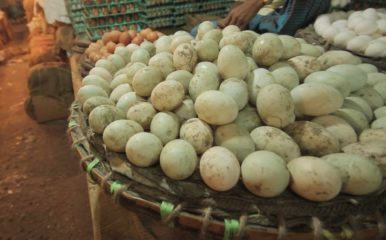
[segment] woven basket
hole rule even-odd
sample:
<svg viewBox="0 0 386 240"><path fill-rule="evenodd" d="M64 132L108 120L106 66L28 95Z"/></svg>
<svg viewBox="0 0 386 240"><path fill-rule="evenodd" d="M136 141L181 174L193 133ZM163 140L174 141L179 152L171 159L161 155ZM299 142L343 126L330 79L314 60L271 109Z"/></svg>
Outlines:
<svg viewBox="0 0 386 240"><path fill-rule="evenodd" d="M386 1L384 0L351 0L351 2L349 6L349 9L356 10L360 10L368 8L385 8L386 6Z"/></svg>
<svg viewBox="0 0 386 240"><path fill-rule="evenodd" d="M159 166L144 168L135 167L128 162L125 155L108 151L104 146L100 135L94 134L87 125L87 118L82 112L79 104L75 102L71 108L68 132L74 147L81 157L81 166L89 173L91 178L117 198L122 205L134 205L137 211L149 210L154 213L161 213L162 222L174 225L174 229L179 228L195 229L193 238L187 239L216 239L236 237L240 239L255 239L259 237L263 239L322 239L322 235L328 239L345 239L354 234L359 239L384 239L384 214L383 209L386 193L383 188L376 193L367 196L357 197L341 194L332 201L320 203L310 202L299 197L288 190L278 197L269 199L256 197L250 193L240 184L230 191L223 193L217 193L206 187L197 173L186 181L175 181L165 177Z"/></svg>

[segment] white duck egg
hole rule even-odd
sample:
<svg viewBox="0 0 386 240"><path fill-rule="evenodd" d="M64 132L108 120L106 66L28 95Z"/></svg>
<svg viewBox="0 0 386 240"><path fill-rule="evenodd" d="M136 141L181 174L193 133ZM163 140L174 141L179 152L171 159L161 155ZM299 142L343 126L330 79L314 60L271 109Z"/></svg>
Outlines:
<svg viewBox="0 0 386 240"><path fill-rule="evenodd" d="M368 45L365 51L365 55L371 57L381 57L385 56L386 50L386 43L385 43L381 41L371 41Z"/></svg>
<svg viewBox="0 0 386 240"><path fill-rule="evenodd" d="M385 19L381 19L377 21L378 32L383 35L386 35L386 17Z"/></svg>
<svg viewBox="0 0 386 240"><path fill-rule="evenodd" d="M377 11L373 8L369 8L365 10L364 10L362 14L362 16L368 19L373 20L377 20L378 14L377 16Z"/></svg>
<svg viewBox="0 0 386 240"><path fill-rule="evenodd" d="M338 20L333 23L332 26L340 30L349 28L347 26L348 21L343 19L340 20Z"/></svg>
<svg viewBox="0 0 386 240"><path fill-rule="evenodd" d="M348 28L354 30L358 24L364 20L365 18L360 15L361 16L352 17L354 18L349 18L348 23Z"/></svg>
<svg viewBox="0 0 386 240"><path fill-rule="evenodd" d="M358 23L355 27L355 32L360 35L370 35L376 32L378 29L376 22L376 20L368 19L363 19L362 21L358 22Z"/></svg>
<svg viewBox="0 0 386 240"><path fill-rule="evenodd" d="M334 39L334 45L338 47L345 48L346 48L348 42L355 37L356 37L356 33L352 31L342 31L337 34Z"/></svg>
<svg viewBox="0 0 386 240"><path fill-rule="evenodd" d="M371 37L364 35L360 35L362 36L358 36L350 40L347 44L347 49L356 52L362 52L366 49L368 44L371 40Z"/></svg>
<svg viewBox="0 0 386 240"><path fill-rule="evenodd" d="M337 34L338 34L339 30L332 26L328 27L323 33L323 35L321 36L330 42L332 42Z"/></svg>

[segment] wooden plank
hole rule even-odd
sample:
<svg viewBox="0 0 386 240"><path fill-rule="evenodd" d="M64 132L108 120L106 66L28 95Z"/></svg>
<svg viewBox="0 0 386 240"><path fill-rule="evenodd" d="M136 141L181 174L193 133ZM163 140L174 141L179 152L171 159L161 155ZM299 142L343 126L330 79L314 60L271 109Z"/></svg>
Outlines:
<svg viewBox="0 0 386 240"><path fill-rule="evenodd" d="M81 86L82 84L82 79L81 75L79 71L79 64L80 66L79 60L81 56L80 54L76 53L70 57L71 76L72 77L73 89L75 98L77 97L76 94Z"/></svg>

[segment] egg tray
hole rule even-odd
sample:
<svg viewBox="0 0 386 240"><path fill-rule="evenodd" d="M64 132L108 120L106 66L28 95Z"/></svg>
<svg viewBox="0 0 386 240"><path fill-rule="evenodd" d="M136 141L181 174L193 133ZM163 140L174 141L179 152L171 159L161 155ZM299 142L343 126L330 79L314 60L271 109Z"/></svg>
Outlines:
<svg viewBox="0 0 386 240"><path fill-rule="evenodd" d="M175 11L174 9L175 14L187 14L192 13L198 10L199 8L199 3L195 2L193 3L187 3L183 4L175 5Z"/></svg>
<svg viewBox="0 0 386 240"><path fill-rule="evenodd" d="M84 21L83 16L81 13L82 12L76 12L72 14L70 14L71 23L76 35L82 33L84 33L86 31L87 27Z"/></svg>
<svg viewBox="0 0 386 240"><path fill-rule="evenodd" d="M152 6L151 7L147 6L142 6L141 9L144 14L147 18L157 18L167 16L172 16L174 13L175 6L173 5L164 5L158 6Z"/></svg>
<svg viewBox="0 0 386 240"><path fill-rule="evenodd" d="M83 5L79 2L77 2L71 3L70 1L70 10L73 12L81 11L83 9Z"/></svg>
<svg viewBox="0 0 386 240"><path fill-rule="evenodd" d="M140 6L137 2L133 1L129 1L131 2L119 3L100 4L96 5L87 5L83 4L83 12L85 19L96 18L112 16L116 16L130 14L141 12L141 10Z"/></svg>
<svg viewBox="0 0 386 240"><path fill-rule="evenodd" d="M144 5L141 8L141 9L148 19L149 18L172 17L177 17L180 15L182 15L190 13L195 12L198 10L199 4L197 3L175 3L177 4L161 5L148 6ZM169 25L173 26L173 23Z"/></svg>
<svg viewBox="0 0 386 240"><path fill-rule="evenodd" d="M226 17L227 16L229 12L228 9L211 9L213 10L199 11L195 13L192 14L200 14L210 16L222 17Z"/></svg>
<svg viewBox="0 0 386 240"><path fill-rule="evenodd" d="M288 189L279 196L272 198L260 198L248 192L240 182L228 192L216 192L207 187L200 177L198 171L189 178L183 181L178 181L167 178L163 173L158 165L146 168L136 167L127 160L125 154L117 153L108 150L103 143L102 136L93 132L88 126L87 117L81 110L81 105L75 101L71 107L68 132L74 148L80 156L82 168L86 170L91 178L104 189L115 189L118 185L120 191L109 193L114 195L123 206L130 205L139 211L143 209L149 209L153 212L160 212L162 207L166 203L172 207L167 217L162 220L167 223L173 222L177 226L183 226L197 230L203 234L207 232L222 234L230 220L238 222L240 227L237 232L241 240L242 235L251 236L255 233L268 232L276 235L281 239L308 239L313 236L336 233L340 234L348 228L359 236L361 232L371 230L374 234L369 238L357 238L361 239L374 239L377 234L385 238L383 231L377 231L377 227L384 228L386 185L377 192L366 196L355 196L340 194L332 200L320 203L308 201L299 197ZM290 235L295 233L297 237L293 238L285 238L286 234Z"/></svg>
<svg viewBox="0 0 386 240"><path fill-rule="evenodd" d="M121 14L111 15L106 17L94 18L89 18L84 20L84 21L88 28L102 28L113 27L116 25L129 24L135 21L139 21L143 19L143 14L139 13L132 13L128 14Z"/></svg>
<svg viewBox="0 0 386 240"><path fill-rule="evenodd" d="M86 27L84 21L82 11L82 5L80 1L81 0L71 0L66 2L66 8L69 14L70 19L72 24L72 26L76 35L78 35L85 32L86 31Z"/></svg>
<svg viewBox="0 0 386 240"><path fill-rule="evenodd" d="M223 1L214 0L210 1L189 1L183 2L175 1L171 4L163 5L153 5L141 4L141 9L145 14L148 18L157 17L170 16L174 16L178 17L181 15L195 13L199 12L202 13L209 13L216 12L224 11L222 12L228 11L233 1Z"/></svg>
<svg viewBox="0 0 386 240"><path fill-rule="evenodd" d="M146 7L150 7L161 6L167 4L172 4L176 1L172 0L141 0L139 1L142 6Z"/></svg>
<svg viewBox="0 0 386 240"><path fill-rule="evenodd" d="M185 24L185 16L183 15L175 14L157 17L149 16L145 14L145 15L142 16L142 20L150 27L154 29L169 27L173 27L180 26Z"/></svg>
<svg viewBox="0 0 386 240"><path fill-rule="evenodd" d="M199 4L198 10L203 11L211 10L224 9L228 9L233 5L233 1L219 1L215 0L217 1L205 1Z"/></svg>
<svg viewBox="0 0 386 240"><path fill-rule="evenodd" d="M167 27L171 27L176 26L177 18L174 16L163 16L165 17L155 18L147 18L144 20L148 26L154 29Z"/></svg>
<svg viewBox="0 0 386 240"><path fill-rule="evenodd" d="M76 35L83 33L85 33L87 30L87 26L82 22L78 23L73 23L72 26L74 30Z"/></svg>
<svg viewBox="0 0 386 240"><path fill-rule="evenodd" d="M78 11L75 11L71 12L70 16L74 21L75 22L82 22L83 20L83 16L82 12L77 10Z"/></svg>
<svg viewBox="0 0 386 240"><path fill-rule="evenodd" d="M152 8L143 9L144 14L142 19L151 27L153 28L174 27L181 26L186 24L186 19L185 14L192 14L197 13L204 14L214 16L226 16L229 10L229 4L219 3L216 2L207 4L208 3L193 2L195 3L190 3L178 4L174 6L169 7L167 12L161 11L167 6L159 6L160 11L154 10L153 12Z"/></svg>
<svg viewBox="0 0 386 240"><path fill-rule="evenodd" d="M82 6L88 7L103 6L122 5L120 4L136 3L134 4L141 2L138 0L80 0L80 2L84 5ZM75 0L73 1L78 1L76 0Z"/></svg>

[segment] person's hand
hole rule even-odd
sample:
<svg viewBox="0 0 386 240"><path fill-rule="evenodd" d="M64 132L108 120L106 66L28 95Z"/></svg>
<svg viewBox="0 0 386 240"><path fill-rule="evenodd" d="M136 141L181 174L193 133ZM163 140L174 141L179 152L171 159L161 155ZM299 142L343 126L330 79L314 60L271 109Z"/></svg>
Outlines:
<svg viewBox="0 0 386 240"><path fill-rule="evenodd" d="M246 0L246 1L239 5L233 8L230 12L227 17L218 21L218 25L222 28L223 28L229 25L236 25L242 29L245 29L249 22L264 5L264 1L262 0Z"/></svg>

